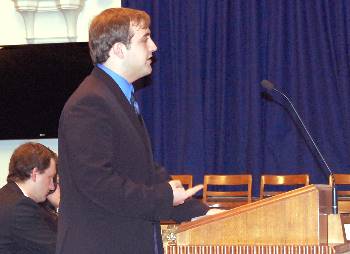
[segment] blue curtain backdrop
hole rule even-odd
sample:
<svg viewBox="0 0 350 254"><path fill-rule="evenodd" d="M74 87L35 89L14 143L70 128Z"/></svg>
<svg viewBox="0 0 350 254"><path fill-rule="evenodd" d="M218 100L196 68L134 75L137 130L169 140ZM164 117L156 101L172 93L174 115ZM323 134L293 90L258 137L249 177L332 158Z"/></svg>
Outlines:
<svg viewBox="0 0 350 254"><path fill-rule="evenodd" d="M324 183L328 181L328 173L286 102L276 93L266 92L260 85L261 80L268 79L291 98L314 138L330 167L336 172L350 172L350 0L219 0L167 0L151 1L123 0L122 6L145 10L152 18L152 35L158 47L152 75L138 85L148 85L138 93L143 115L151 135L156 159L168 168L172 174L194 174L196 184L202 182L203 174L238 174L249 173L253 175L255 196L259 187L260 175L269 173L278 174L310 173L311 183Z"/></svg>

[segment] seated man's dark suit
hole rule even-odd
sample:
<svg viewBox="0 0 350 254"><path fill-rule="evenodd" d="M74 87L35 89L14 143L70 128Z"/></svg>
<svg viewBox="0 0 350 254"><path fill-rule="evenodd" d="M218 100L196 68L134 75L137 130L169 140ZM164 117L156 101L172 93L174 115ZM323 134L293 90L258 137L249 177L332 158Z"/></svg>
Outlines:
<svg viewBox="0 0 350 254"><path fill-rule="evenodd" d="M55 253L56 237L56 233L53 227L48 224L47 217L47 212L38 204L31 199L25 196L15 182L9 182L0 189L0 254L51 254Z"/></svg>

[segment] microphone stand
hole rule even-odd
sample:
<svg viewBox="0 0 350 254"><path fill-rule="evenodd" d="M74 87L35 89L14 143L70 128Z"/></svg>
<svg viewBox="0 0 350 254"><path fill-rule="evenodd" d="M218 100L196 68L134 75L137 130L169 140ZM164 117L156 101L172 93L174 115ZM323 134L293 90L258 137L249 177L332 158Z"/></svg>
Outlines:
<svg viewBox="0 0 350 254"><path fill-rule="evenodd" d="M299 121L302 125L307 134L315 148L322 161L326 167L330 174L332 185L332 210L333 214L338 214L338 204L337 200L338 200L337 196L337 192L336 188L334 175L323 156L314 140L305 125L294 106L290 99L282 92L275 88L274 89L274 85L271 82L267 80L263 80L261 83L263 87L269 90L272 90L280 94L284 98L286 99L292 108L297 117Z"/></svg>

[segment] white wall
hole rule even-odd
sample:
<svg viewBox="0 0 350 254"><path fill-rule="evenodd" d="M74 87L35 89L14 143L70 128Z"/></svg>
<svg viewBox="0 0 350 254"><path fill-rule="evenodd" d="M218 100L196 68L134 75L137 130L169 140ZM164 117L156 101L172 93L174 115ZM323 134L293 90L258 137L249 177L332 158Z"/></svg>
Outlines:
<svg viewBox="0 0 350 254"><path fill-rule="evenodd" d="M9 45L26 44L27 42L25 25L22 16L16 11L13 0L0 0L0 45ZM51 42L61 42L55 40L56 37L60 37L66 35L66 25L63 16L59 13L55 13L51 12L47 13L36 13L35 24L35 35L39 37L46 37ZM120 7L121 3L120 0L86 0L77 20L77 41L88 41L88 27L91 19L103 10L112 7ZM14 149L22 143L30 141L39 142L49 147L57 153L57 139L41 139L39 140L0 140L0 187L5 184L8 171L8 166L10 157Z"/></svg>
<svg viewBox="0 0 350 254"><path fill-rule="evenodd" d="M13 0L0 0L0 45L27 44L26 35L26 30L23 17L16 9ZM62 13L53 11L44 12L40 11L35 14L34 30L36 37L53 37L49 42L63 42L59 39L54 39L66 35L67 31L66 24ZM88 27L92 18L106 8L115 7L121 7L121 0L82 0L84 5L78 17L77 26L77 41L88 41ZM48 2L50 0L44 0Z"/></svg>

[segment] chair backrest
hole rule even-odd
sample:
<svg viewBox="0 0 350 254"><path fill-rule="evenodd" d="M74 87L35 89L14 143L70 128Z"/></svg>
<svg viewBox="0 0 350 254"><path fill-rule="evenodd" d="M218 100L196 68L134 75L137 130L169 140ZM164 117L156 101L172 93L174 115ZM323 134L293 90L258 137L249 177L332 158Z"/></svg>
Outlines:
<svg viewBox="0 0 350 254"><path fill-rule="evenodd" d="M265 189L265 185L272 185L276 186L281 185L288 185L290 186L295 185L299 185L304 186L309 185L309 175L307 174L298 174L294 175L262 175L261 177L260 190L260 199L278 194L284 192L282 191L266 191Z"/></svg>
<svg viewBox="0 0 350 254"><path fill-rule="evenodd" d="M203 201L207 203L209 198L222 197L246 197L249 204L251 202L252 190L252 175L204 175L203 192ZM231 186L246 185L246 190L228 191L215 191L209 190L208 185L221 186Z"/></svg>
<svg viewBox="0 0 350 254"><path fill-rule="evenodd" d="M333 174L335 183L337 185L349 185L350 188L350 174ZM338 190L337 193L339 197L344 196L349 196L350 198L350 190ZM332 187L333 186L333 182L331 176L329 178L329 183Z"/></svg>
<svg viewBox="0 0 350 254"><path fill-rule="evenodd" d="M193 176L191 175L171 175L171 178L174 180L180 180L182 184L186 189L188 188L192 188L193 184Z"/></svg>

